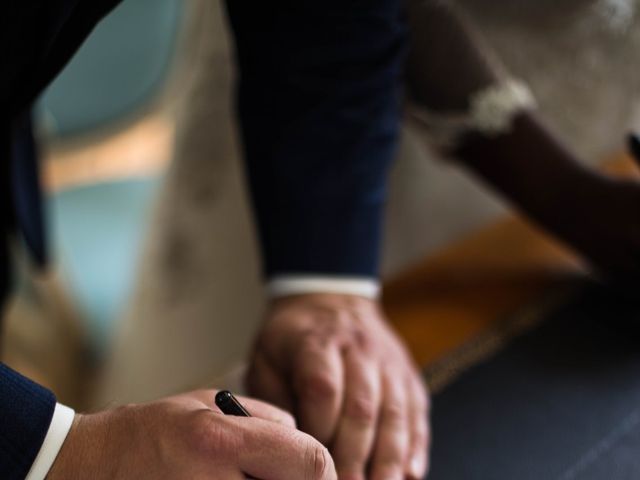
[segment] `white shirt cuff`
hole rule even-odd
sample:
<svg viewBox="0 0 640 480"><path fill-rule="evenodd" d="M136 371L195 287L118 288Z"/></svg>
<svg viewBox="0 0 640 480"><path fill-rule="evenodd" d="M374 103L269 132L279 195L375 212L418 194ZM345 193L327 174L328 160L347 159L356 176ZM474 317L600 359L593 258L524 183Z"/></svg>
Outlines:
<svg viewBox="0 0 640 480"><path fill-rule="evenodd" d="M367 277L341 277L314 275L281 275L274 277L267 282L266 287L267 295L271 298L276 298L285 296L316 293L331 293L362 296L366 298L377 299L380 293L380 283L375 279Z"/></svg>
<svg viewBox="0 0 640 480"><path fill-rule="evenodd" d="M25 480L44 480L55 460L72 426L75 414L74 410L58 403L55 408L51 422L43 443L39 452Z"/></svg>

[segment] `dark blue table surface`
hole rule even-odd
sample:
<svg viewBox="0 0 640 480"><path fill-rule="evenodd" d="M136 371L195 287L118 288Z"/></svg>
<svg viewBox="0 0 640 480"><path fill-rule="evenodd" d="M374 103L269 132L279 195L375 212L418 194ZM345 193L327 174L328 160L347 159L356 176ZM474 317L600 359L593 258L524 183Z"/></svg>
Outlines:
<svg viewBox="0 0 640 480"><path fill-rule="evenodd" d="M432 480L572 480L613 480L640 479L640 303L623 299L595 285L587 285L561 306L548 313L537 328L513 340L508 347L482 363L471 368L434 398L433 419Z"/></svg>

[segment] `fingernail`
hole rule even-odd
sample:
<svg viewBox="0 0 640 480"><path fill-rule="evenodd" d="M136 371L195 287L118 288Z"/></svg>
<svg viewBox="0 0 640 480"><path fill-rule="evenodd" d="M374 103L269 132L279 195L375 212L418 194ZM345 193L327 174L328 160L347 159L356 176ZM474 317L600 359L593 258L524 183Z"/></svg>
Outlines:
<svg viewBox="0 0 640 480"><path fill-rule="evenodd" d="M410 471L411 475L417 479L421 479L424 475L425 465L422 455L417 455L413 457L410 463Z"/></svg>
<svg viewBox="0 0 640 480"><path fill-rule="evenodd" d="M421 479L424 475L424 471L426 467L422 455L416 455L411 459L411 463L409 465L409 472L412 477L417 479Z"/></svg>

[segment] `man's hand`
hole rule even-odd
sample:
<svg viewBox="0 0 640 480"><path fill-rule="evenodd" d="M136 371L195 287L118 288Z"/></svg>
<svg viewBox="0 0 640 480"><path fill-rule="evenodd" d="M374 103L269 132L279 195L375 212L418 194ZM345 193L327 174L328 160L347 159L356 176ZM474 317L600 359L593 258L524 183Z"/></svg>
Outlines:
<svg viewBox="0 0 640 480"><path fill-rule="evenodd" d="M429 443L428 416L428 398L424 384L402 343L385 323L377 302L349 295L319 294L294 296L276 301L271 307L256 346L248 380L250 390L258 396L296 413L302 429L330 447L340 480L385 480L422 479L427 469L427 454Z"/></svg>
<svg viewBox="0 0 640 480"><path fill-rule="evenodd" d="M240 400L254 416L250 418L224 416L214 405L215 391L203 390L161 400L153 403L127 406L97 414L78 416L48 476L48 480L102 479L233 480L244 480L246 475L260 479L287 480L313 479L318 480L336 480L336 475L332 460L326 449L311 437L295 429L292 417L285 412L261 402L244 398Z"/></svg>

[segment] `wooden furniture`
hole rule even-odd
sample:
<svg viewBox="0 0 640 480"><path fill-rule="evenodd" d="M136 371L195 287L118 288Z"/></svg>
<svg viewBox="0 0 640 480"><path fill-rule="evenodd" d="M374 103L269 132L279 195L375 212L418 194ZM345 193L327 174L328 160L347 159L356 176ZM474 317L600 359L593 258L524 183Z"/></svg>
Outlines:
<svg viewBox="0 0 640 480"><path fill-rule="evenodd" d="M584 273L585 268L575 256L557 242L521 218L513 216L502 220L470 235L451 245L386 283L384 291L384 304L391 321L407 342L417 362L421 365L427 365L443 358L474 338L496 327L502 319L533 302L542 294L567 283L568 279ZM628 157L621 155L605 163L605 170L617 175L637 175L635 166Z"/></svg>

